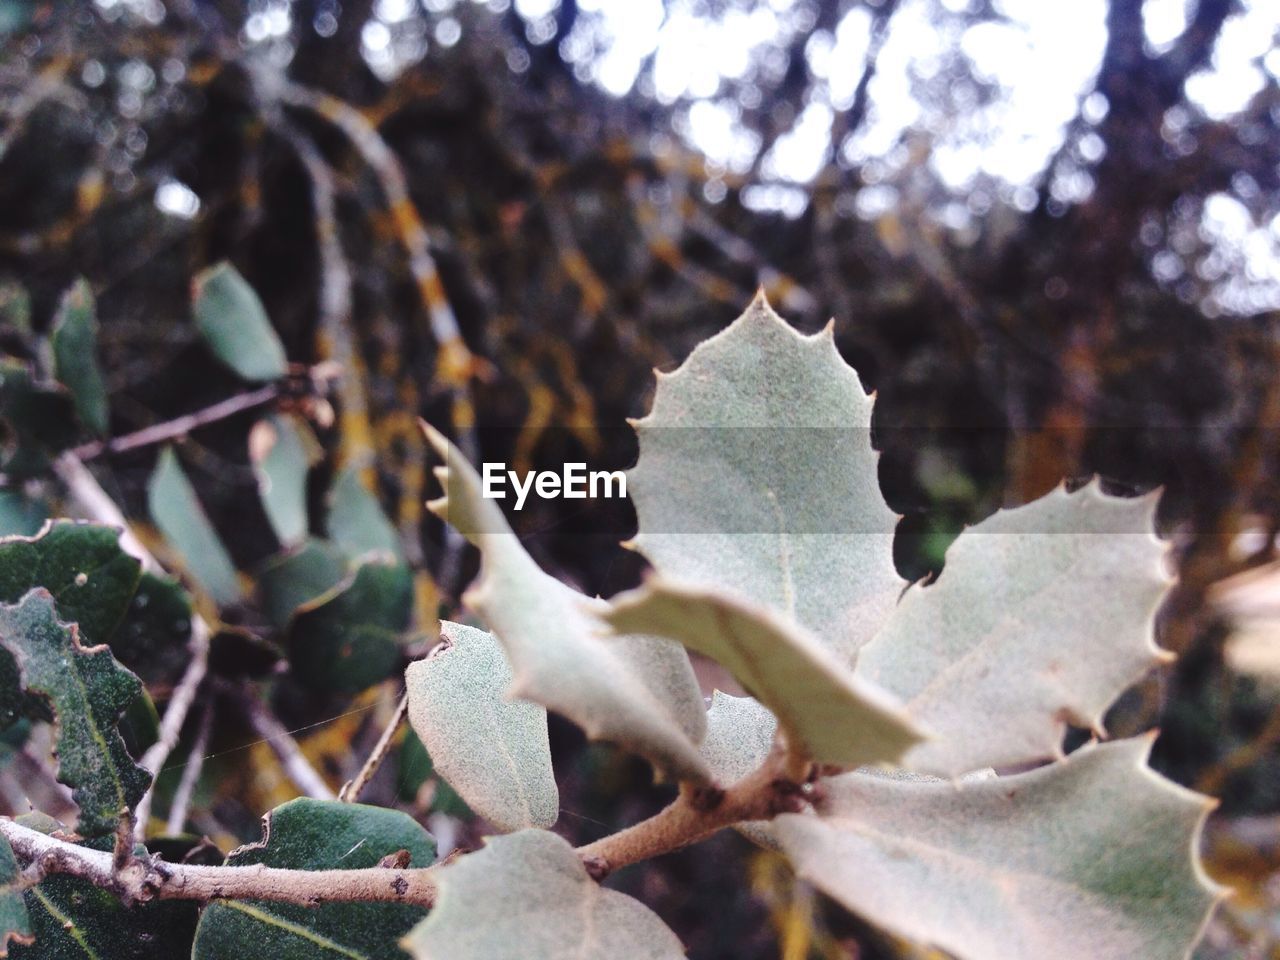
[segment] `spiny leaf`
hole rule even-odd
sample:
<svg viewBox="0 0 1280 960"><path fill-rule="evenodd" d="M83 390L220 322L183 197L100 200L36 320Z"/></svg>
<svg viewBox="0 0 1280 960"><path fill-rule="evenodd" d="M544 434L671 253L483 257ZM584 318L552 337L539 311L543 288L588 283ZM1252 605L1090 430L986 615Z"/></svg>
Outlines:
<svg viewBox="0 0 1280 960"><path fill-rule="evenodd" d="M191 960L241 960L246 956L291 960L339 957L349 960L404 960L395 942L426 914L422 907L392 903L330 903L312 907L265 901L214 900L205 910L197 930ZM263 841L236 849L227 858L226 865L240 867L254 865L302 870L359 869L377 866L382 858L401 850L409 851L411 867L428 867L435 859L435 843L428 833L404 812L370 806L300 798L279 806L263 819Z"/></svg>
<svg viewBox="0 0 1280 960"><path fill-rule="evenodd" d="M785 814L773 822L775 833L800 875L858 914L904 937L945 950L961 960L1129 960L1186 958L1221 891L1203 873L1194 850L1211 802L1160 777L1145 765L1151 740L1144 738L1082 749L1066 760L1023 774L953 783L916 777L908 780L857 772L821 782L826 796L817 815Z"/></svg>
<svg viewBox="0 0 1280 960"><path fill-rule="evenodd" d="M0 540L0 602L13 604L34 587L43 587L56 598L60 619L78 624L82 642L90 646L106 642L123 619L142 575L140 562L120 548L120 530L105 525L59 520L49 523L33 537L10 537Z"/></svg>
<svg viewBox="0 0 1280 960"><path fill-rule="evenodd" d="M51 335L55 377L71 391L80 419L96 435L103 436L108 432L109 420L107 391L98 362L97 323L93 295L88 283L82 277L64 294L55 317Z"/></svg>
<svg viewBox="0 0 1280 960"><path fill-rule="evenodd" d="M77 627L59 622L53 596L44 589L31 590L17 605L0 604L0 644L15 658L23 690L49 699L58 721L59 780L73 788L73 797L80 808L78 831L87 837L111 831L122 808L134 808L151 781L150 775L132 762L116 727L124 711L142 688L136 676L119 666L105 646L85 648L79 642Z"/></svg>
<svg viewBox="0 0 1280 960"><path fill-rule="evenodd" d="M221 540L204 511L172 448L166 447L161 453L148 484L148 499L150 514L165 537L181 556L186 570L219 606L241 602L243 595L233 564Z"/></svg>
<svg viewBox="0 0 1280 960"><path fill-rule="evenodd" d="M508 701L504 696L513 674L494 635L453 622L441 621L442 643L424 659L411 663L406 672L410 721L434 762L437 771L475 811L504 832L534 826L550 828L559 816L559 797L552 770L545 708L525 701Z"/></svg>
<svg viewBox="0 0 1280 960"><path fill-rule="evenodd" d="M282 377L288 372L285 351L255 291L231 264L223 262L201 272L194 281L194 316L199 331L219 359L244 379L254 381L271 381Z"/></svg>
<svg viewBox="0 0 1280 960"><path fill-rule="evenodd" d="M437 432L426 426L429 441L448 465L435 471L445 489L445 496L428 504L429 509L454 526L482 551L481 577L462 599L480 613L503 645L516 676L508 695L536 701L576 722L592 738L614 741L648 758L658 770L682 779L705 781L709 773L696 748L706 729L702 699L686 655L676 643L653 637L602 638L603 624L597 617L608 605L581 595L542 571L524 550L494 501L482 498L480 480L468 462Z"/></svg>
<svg viewBox="0 0 1280 960"><path fill-rule="evenodd" d="M27 946L13 946L10 951L11 960L188 960L199 907L193 902L161 901L125 907L116 895L87 881L54 873L23 894L35 942ZM62 826L41 814L18 818L23 825L49 834ZM104 837L81 844L97 851L111 850L114 838Z"/></svg>
<svg viewBox="0 0 1280 960"><path fill-rule="evenodd" d="M333 485L326 528L331 539L352 557L359 557L371 552L388 553L403 561L403 549L397 532L384 513L376 497L362 483L359 468L352 466L344 470Z"/></svg>
<svg viewBox="0 0 1280 960"><path fill-rule="evenodd" d="M1104 495L1095 483L1071 494L1061 488L1027 505L998 513L962 533L948 550L945 568L935 584L910 588L882 632L861 653L856 672L902 697L910 713L937 737L913 749L905 761L911 768L947 776L1059 755L1066 721L1101 730L1104 711L1124 689L1167 656L1153 644L1153 618L1169 583L1160 566L1166 549L1151 533L1154 498L1126 499Z"/></svg>
<svg viewBox="0 0 1280 960"><path fill-rule="evenodd" d="M300 609L289 627L288 650L293 673L303 682L317 691L355 693L388 678L400 661L400 636L408 628L413 605L412 576L407 566L372 557L335 588Z"/></svg>
<svg viewBox="0 0 1280 960"><path fill-rule="evenodd" d="M81 640L87 647L106 641L125 614L139 580L140 564L119 547L119 530L101 525L57 521L47 524L33 537L10 537L0 540L0 603L15 603L35 586L45 587L56 598L60 620L79 624ZM0 647L0 728L7 726L20 716L48 719L47 706L38 698L21 692L16 665L10 652Z"/></svg>
<svg viewBox="0 0 1280 960"><path fill-rule="evenodd" d="M891 560L896 518L880 495L870 433L871 399L835 348L831 327L812 337L800 336L759 296L731 326L695 349L677 372L659 377L651 413L635 424L640 446L639 464L628 474L628 486L640 522L634 544L664 577L730 590L789 616L808 628L848 665L889 614L903 585Z"/></svg>
<svg viewBox="0 0 1280 960"><path fill-rule="evenodd" d="M29 944L32 940L32 930L28 913L23 897L23 892L19 883L21 871L7 839L0 837L0 957L7 957L10 943Z"/></svg>
<svg viewBox="0 0 1280 960"><path fill-rule="evenodd" d="M417 960L619 960L671 960L685 956L677 937L646 907L626 895L602 887L590 878L573 848L563 839L546 831L529 830L488 839L485 847L440 870L438 900L430 916L411 931L401 944Z"/></svg>
<svg viewBox="0 0 1280 960"><path fill-rule="evenodd" d="M891 699L872 685L855 679L839 660L798 624L791 623L762 607L710 590L653 577L643 587L617 598L604 619L616 632L652 634L672 638L726 666L740 683L778 718L792 754L827 764L851 767L896 760L921 738Z"/></svg>
<svg viewBox="0 0 1280 960"><path fill-rule="evenodd" d="M311 468L320 458L322 452L311 430L303 420L293 415L277 414L256 423L250 432L249 449L264 509L280 543L287 548L300 543L308 534L307 477Z"/></svg>

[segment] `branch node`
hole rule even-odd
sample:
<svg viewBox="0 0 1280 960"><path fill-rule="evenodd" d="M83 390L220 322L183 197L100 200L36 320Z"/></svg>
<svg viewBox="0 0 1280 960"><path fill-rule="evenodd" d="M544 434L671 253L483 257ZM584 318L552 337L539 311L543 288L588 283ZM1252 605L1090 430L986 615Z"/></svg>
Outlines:
<svg viewBox="0 0 1280 960"><path fill-rule="evenodd" d="M605 857L596 855L589 855L582 857L582 862L589 876L596 882L600 882L608 876L611 870L609 861Z"/></svg>
<svg viewBox="0 0 1280 960"><path fill-rule="evenodd" d="M392 869L404 869L410 866L411 858L411 853L406 849L400 849L383 857L379 862L378 866L383 868Z"/></svg>
<svg viewBox="0 0 1280 960"><path fill-rule="evenodd" d="M695 786L689 792L689 803L693 810L702 813L707 813L718 809L724 801L726 794L725 790L715 785Z"/></svg>

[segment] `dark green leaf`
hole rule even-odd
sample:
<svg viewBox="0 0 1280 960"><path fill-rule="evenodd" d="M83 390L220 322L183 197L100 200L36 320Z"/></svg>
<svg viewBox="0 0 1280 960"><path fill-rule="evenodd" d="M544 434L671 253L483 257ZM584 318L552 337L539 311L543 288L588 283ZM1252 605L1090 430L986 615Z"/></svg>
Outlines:
<svg viewBox="0 0 1280 960"><path fill-rule="evenodd" d="M119 531L102 525L57 521L34 537L10 537L0 541L0 603L15 603L34 587L42 587L54 596L61 621L78 623L82 644L89 647L104 642L121 621L140 577L140 563L119 547ZM25 715L48 720L48 708L41 699L21 693L17 669L10 652L0 647L0 728Z"/></svg>
<svg viewBox="0 0 1280 960"><path fill-rule="evenodd" d="M109 643L117 659L140 676L145 683L171 684L185 667L191 627L192 609L190 597L178 582L170 578L144 572L122 621L111 636Z"/></svg>
<svg viewBox="0 0 1280 960"><path fill-rule="evenodd" d="M20 869L8 841L0 836L0 957L6 956L10 942L21 944L31 942L32 930L26 906L18 884Z"/></svg>
<svg viewBox="0 0 1280 960"><path fill-rule="evenodd" d="M337 545L355 558L371 552L390 553L398 559L403 560L402 548L396 530L383 512L376 496L367 489L361 481L359 468L347 467L335 482L331 494L331 503L326 525L328 534Z"/></svg>
<svg viewBox="0 0 1280 960"><path fill-rule="evenodd" d="M72 445L79 434L79 424L71 394L62 385L36 383L25 365L10 359L0 360L0 417L4 424L3 471L14 477L28 477L46 472L54 454Z"/></svg>
<svg viewBox="0 0 1280 960"><path fill-rule="evenodd" d="M76 627L59 622L53 596L43 589L35 589L15 605L0 605L0 643L15 657L23 690L48 698L58 719L59 780L73 788L73 797L80 808L79 832L88 837L111 831L122 808L135 806L150 782L150 774L134 764L116 727L122 714L141 689L139 678L118 665L106 647L87 649L80 644Z"/></svg>
<svg viewBox="0 0 1280 960"><path fill-rule="evenodd" d="M115 895L95 886L91 882L62 875L52 875L24 894L35 942L30 947L14 947L10 952L12 960L188 960L199 910L193 902L161 901L125 908ZM49 833L60 825L44 816L21 817L23 825ZM112 838L106 837L83 844L99 851L111 849Z"/></svg>
<svg viewBox="0 0 1280 960"><path fill-rule="evenodd" d="M86 280L80 279L63 296L55 318L51 336L55 377L71 391L80 420L94 433L101 436L108 432L109 418L107 391L98 362L96 314L92 292Z"/></svg>
<svg viewBox="0 0 1280 960"><path fill-rule="evenodd" d="M60 619L78 624L82 641L87 647L106 642L124 618L142 576L140 562L119 547L119 530L105 525L59 520L34 537L13 537L0 540L0 603L15 603L33 587L42 587L55 597Z"/></svg>
<svg viewBox="0 0 1280 960"><path fill-rule="evenodd" d="M203 509L172 448L164 448L148 484L148 499L151 516L160 530L181 556L188 574L221 606L239 602L243 596L231 559Z"/></svg>
<svg viewBox="0 0 1280 960"><path fill-rule="evenodd" d="M285 628L298 608L318 598L335 587L347 573L347 561L341 550L328 541L310 538L294 549L271 558L259 573L258 584L262 609L270 622L280 630Z"/></svg>
<svg viewBox="0 0 1280 960"><path fill-rule="evenodd" d="M198 928L191 960L244 960L247 956L278 960L317 960L334 957L358 960L403 960L397 942L427 911L409 905L368 903L328 904L312 908L272 902L218 900L207 906ZM398 811L361 805L300 798L276 808L266 817L263 842L239 848L226 859L229 866L263 865L304 870L369 868L377 865L384 856L407 849L414 867L430 866L435 856L435 842L411 817Z"/></svg>
<svg viewBox="0 0 1280 960"><path fill-rule="evenodd" d="M288 646L292 669L302 682L316 690L355 693L391 676L400 662L399 637L408 626L413 606L412 572L403 565L372 559L327 595L300 610L290 626Z"/></svg>
<svg viewBox="0 0 1280 960"><path fill-rule="evenodd" d="M194 284L195 300L193 309L195 320L200 332L219 359L245 380L270 381L283 377L287 371L285 351L257 295L252 288L232 266L224 262L199 273Z"/></svg>

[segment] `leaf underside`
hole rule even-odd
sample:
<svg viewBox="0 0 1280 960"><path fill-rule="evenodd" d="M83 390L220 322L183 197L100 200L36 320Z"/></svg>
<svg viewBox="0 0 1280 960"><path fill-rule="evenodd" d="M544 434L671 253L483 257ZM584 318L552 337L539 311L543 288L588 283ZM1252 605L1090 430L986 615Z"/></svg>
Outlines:
<svg viewBox="0 0 1280 960"><path fill-rule="evenodd" d="M1151 534L1154 498L1128 499L1104 495L1096 482L1070 494L1061 488L1027 505L1000 512L963 532L948 551L944 571L933 585L911 587L881 633L860 654L856 673L895 693L934 737L910 751L905 763L913 769L949 777L980 768L1007 766L1059 756L1066 721L1100 731L1105 710L1128 686L1167 656L1152 642L1154 615L1170 583L1161 567L1166 547Z"/></svg>
<svg viewBox="0 0 1280 960"><path fill-rule="evenodd" d="M759 296L730 327L698 346L673 374L660 375L650 414L635 424L640 448L638 464L628 475L628 488L638 514L639 532L633 543L665 578L729 590L788 616L807 628L847 665L880 626L904 585L893 565L892 546L897 517L882 500L877 483L877 456L870 443L871 398L835 348L831 327L809 338L797 333Z"/></svg>
<svg viewBox="0 0 1280 960"><path fill-rule="evenodd" d="M109 425L109 416L107 390L97 359L97 339L98 329L92 292L87 282L81 277L62 297L54 321L50 338L56 379L68 388L72 395L80 419L95 435L106 435Z"/></svg>
<svg viewBox="0 0 1280 960"><path fill-rule="evenodd" d="M508 701L504 695L513 677L498 641L489 633L452 622L441 621L442 643L427 658L411 663L406 672L409 720L432 758L437 772L475 811L503 831L552 826L558 818L560 800L553 775L545 709L527 701Z"/></svg>
<svg viewBox="0 0 1280 960"><path fill-rule="evenodd" d="M920 737L904 714L885 695L853 677L846 667L803 628L756 606L713 591L652 577L642 588L617 598L604 620L619 633L648 633L672 638L728 667L738 681L779 719L791 754L825 764L848 767L896 761Z"/></svg>
<svg viewBox="0 0 1280 960"><path fill-rule="evenodd" d="M528 830L488 839L485 847L440 870L438 900L430 916L404 938L403 947L417 960L619 960L671 960L685 956L677 937L647 907L626 895L604 888L590 878L573 848L564 839L543 830Z"/></svg>
<svg viewBox="0 0 1280 960"><path fill-rule="evenodd" d="M1145 765L1151 740L1143 738L1083 748L1065 760L1023 774L953 782L855 772L824 781L826 798L817 814L786 814L773 821L773 831L800 875L856 913L906 938L948 951L961 960L1128 960L1139 957L1160 960L1186 957L1221 892L1202 872L1192 855L1211 802L1162 778Z"/></svg>
<svg viewBox="0 0 1280 960"><path fill-rule="evenodd" d="M537 702L577 723L591 738L613 741L649 759L658 771L679 779L706 782L709 774L696 746L705 732L705 714L701 695L686 654L676 643L653 637L602 638L605 628L597 616L608 606L583 596L542 571L525 551L494 501L482 498L480 481L469 463L437 432L427 427L430 442L448 466L436 470L446 494L427 506L476 545L482 553L481 579L464 595L464 602L479 613L503 645L515 677L508 695Z"/></svg>

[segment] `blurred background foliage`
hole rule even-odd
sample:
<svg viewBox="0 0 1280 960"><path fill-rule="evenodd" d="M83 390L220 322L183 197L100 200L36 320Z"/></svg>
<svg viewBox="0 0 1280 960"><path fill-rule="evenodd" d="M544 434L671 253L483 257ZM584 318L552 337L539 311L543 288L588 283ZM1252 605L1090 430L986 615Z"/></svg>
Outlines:
<svg viewBox="0 0 1280 960"><path fill-rule="evenodd" d="M1173 777L1224 799L1205 840L1212 872L1241 891L1210 929L1202 957L1280 957L1280 574L1276 564L1280 405L1280 13L1266 0L345 0L0 0L0 310L6 530L24 532L63 509L49 458L72 446L129 516L179 540L148 488L160 447L106 442L229 401L181 443L180 467L228 556L218 590L196 575L197 605L218 623L213 671L178 752L207 755L188 825L226 847L256 835L258 814L299 791L263 737L262 719L286 725L331 787L352 776L399 697L395 677L356 693L303 669L290 644L293 599L275 575L292 558L331 589L348 556L383 549L359 602L375 608L395 662L425 651L436 613L452 614L474 564L421 509L431 483L414 418L426 414L481 458L549 468L571 458L624 467L636 452L624 419L646 410L654 366L666 370L736 315L759 285L789 320L811 332L833 317L838 346L878 396L875 428L884 494L902 517L896 560L908 578L936 573L955 531L993 511L1099 472L1121 493L1165 486L1160 518L1180 579L1159 622L1160 641L1182 658L1115 708L1113 734L1161 726L1155 762ZM868 931L793 880L777 859L727 836L618 879L670 921L696 958L918 956ZM610 594L637 581L642 561L616 546L634 520L625 504L533 504L516 519L532 551L548 568L588 590ZM554 725L568 836L586 841L661 804L644 767ZM290 365L264 347L230 366L200 336L207 267L229 260L260 299ZM366 795L422 815L446 848L479 834L410 734ZM38 384L51 352L72 378L87 335L67 311L95 301L104 405ZM156 700L181 669L180 640L141 626ZM5 799L40 751L13 729L5 735ZM301 510L258 494L304 461ZM303 608L313 630L340 631L346 598Z"/></svg>

